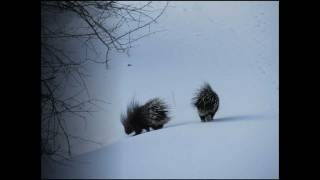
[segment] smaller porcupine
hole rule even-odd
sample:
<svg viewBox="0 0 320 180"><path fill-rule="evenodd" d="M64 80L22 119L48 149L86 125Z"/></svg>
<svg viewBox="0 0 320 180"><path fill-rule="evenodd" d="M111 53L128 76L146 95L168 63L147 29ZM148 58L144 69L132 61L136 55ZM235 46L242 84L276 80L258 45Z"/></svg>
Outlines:
<svg viewBox="0 0 320 180"><path fill-rule="evenodd" d="M135 131L135 135L137 135L141 133L144 129L149 132L150 131L150 127L155 130L162 128L164 124L168 122L170 119L168 115L168 107L166 103L162 100L159 98L153 98L148 101L143 105L139 105L138 103L133 100L129 105L127 109L127 114L121 114L121 121L124 127L125 131L126 134L130 134Z"/></svg>
<svg viewBox="0 0 320 180"><path fill-rule="evenodd" d="M205 122L213 120L213 118L219 107L219 98L217 94L213 91L211 87L208 83L204 83L204 84L196 93L195 97L193 97L192 102L193 106L194 106L197 108L198 112L198 114L202 122Z"/></svg>

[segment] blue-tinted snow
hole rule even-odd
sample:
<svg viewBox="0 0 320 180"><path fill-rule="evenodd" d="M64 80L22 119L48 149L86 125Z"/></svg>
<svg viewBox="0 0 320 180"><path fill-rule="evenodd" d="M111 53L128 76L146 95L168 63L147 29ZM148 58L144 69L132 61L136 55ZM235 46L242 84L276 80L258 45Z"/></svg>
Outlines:
<svg viewBox="0 0 320 180"><path fill-rule="evenodd" d="M106 110L94 114L95 122L88 123L86 132L79 133L105 143L105 147L100 148L96 146L90 148L85 145L74 145L80 155L76 157L71 167L54 164L43 166L43 176L62 178L66 177L79 178L278 178L279 174L278 167L279 156L278 151L278 89L279 85L278 76L278 57L279 53L278 42L278 2L242 2L171 2L170 7L160 19L158 24L152 26L152 31L165 30L140 40L136 46L130 50L130 56L122 55L114 56L107 71L103 67L92 70L92 77L89 86L96 96L107 100L110 104L104 106ZM142 102L156 96L162 97L170 104L172 121L166 125L164 129L132 137L125 136L120 120L120 113L124 111L127 105L133 97ZM210 123L201 123L196 111L190 104L194 92L204 81L209 82L220 98L220 109L216 115L217 121ZM81 155L81 151L92 151Z"/></svg>

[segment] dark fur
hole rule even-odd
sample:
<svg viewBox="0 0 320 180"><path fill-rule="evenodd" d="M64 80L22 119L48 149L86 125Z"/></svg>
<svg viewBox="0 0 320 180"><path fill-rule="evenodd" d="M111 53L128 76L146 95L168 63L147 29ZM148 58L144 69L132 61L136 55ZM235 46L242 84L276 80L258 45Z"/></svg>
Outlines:
<svg viewBox="0 0 320 180"><path fill-rule="evenodd" d="M130 134L135 131L135 135L139 134L145 129L146 131L150 131L150 128L155 129L153 130L161 129L165 123L167 123L170 119L168 116L168 107L164 101L159 98L153 98L145 103L144 105L139 105L137 102L133 101L130 103L127 109L127 115L121 114L121 121L124 127L125 131L126 134Z"/></svg>
<svg viewBox="0 0 320 180"><path fill-rule="evenodd" d="M204 84L196 93L195 97L193 97L192 102L193 106L197 108L199 116L202 122L211 121L212 121L219 107L219 98L217 94L213 91L211 87L208 83L204 83Z"/></svg>

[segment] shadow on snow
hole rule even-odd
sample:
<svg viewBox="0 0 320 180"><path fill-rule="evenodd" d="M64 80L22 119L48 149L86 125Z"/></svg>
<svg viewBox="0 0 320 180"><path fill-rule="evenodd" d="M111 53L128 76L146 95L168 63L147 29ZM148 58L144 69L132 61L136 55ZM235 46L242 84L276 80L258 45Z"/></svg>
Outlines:
<svg viewBox="0 0 320 180"><path fill-rule="evenodd" d="M213 121L207 122L205 123L211 123L220 122L218 123L225 122L239 121L258 120L264 119L269 116L261 115L240 115L236 116L232 116L219 118L214 119ZM163 127L166 128L167 128L179 126L191 124L195 124L202 123L199 118L199 121L191 121L180 123L170 125Z"/></svg>

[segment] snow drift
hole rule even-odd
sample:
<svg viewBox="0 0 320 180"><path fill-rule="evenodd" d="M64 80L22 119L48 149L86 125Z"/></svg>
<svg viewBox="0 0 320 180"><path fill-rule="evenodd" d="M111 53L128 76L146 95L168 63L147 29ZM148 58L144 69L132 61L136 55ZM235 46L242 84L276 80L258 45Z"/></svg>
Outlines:
<svg viewBox="0 0 320 180"><path fill-rule="evenodd" d="M255 178L278 178L278 143L273 143L279 140L276 133L271 133L277 125L274 116L250 115L238 116L221 118L217 118L214 122L200 123L200 120L178 124L174 124L168 125L162 129L153 131L136 136L127 138L119 142L110 145L99 150L78 156L71 161L64 162L64 165L54 163L47 166L43 171L47 176L47 178Z"/></svg>

